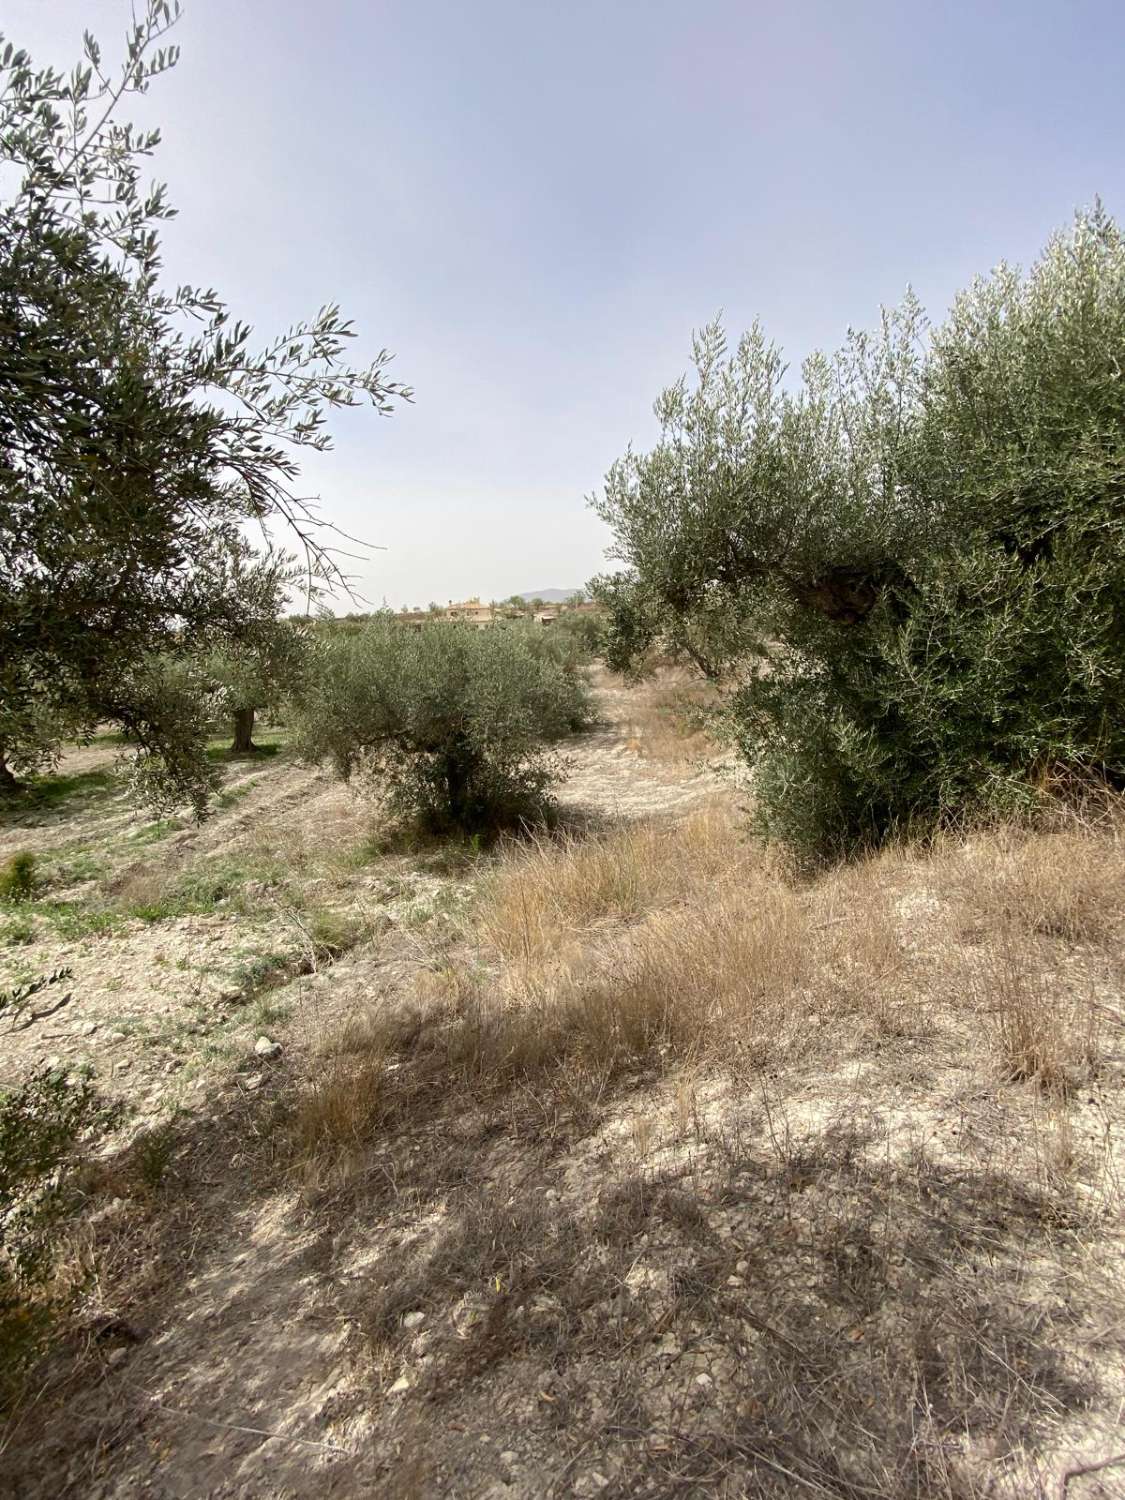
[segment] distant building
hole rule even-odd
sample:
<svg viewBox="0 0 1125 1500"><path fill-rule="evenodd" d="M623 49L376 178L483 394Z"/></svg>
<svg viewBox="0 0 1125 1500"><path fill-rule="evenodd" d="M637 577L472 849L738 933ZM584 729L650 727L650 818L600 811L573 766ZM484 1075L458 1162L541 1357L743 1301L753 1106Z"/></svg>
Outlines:
<svg viewBox="0 0 1125 1500"><path fill-rule="evenodd" d="M499 612L490 604L482 604L478 595L456 604L451 600L443 613L446 618L465 622L481 628L492 624Z"/></svg>
<svg viewBox="0 0 1125 1500"><path fill-rule="evenodd" d="M481 629L499 621L529 618L541 625L548 625L565 613L598 613L601 607L591 600L572 603L543 604L537 609L521 609L512 604L500 605L482 602L478 595L463 601L449 601L445 607L432 607L428 610L410 609L399 611L396 616L400 623L419 629L424 625L437 619L458 621Z"/></svg>

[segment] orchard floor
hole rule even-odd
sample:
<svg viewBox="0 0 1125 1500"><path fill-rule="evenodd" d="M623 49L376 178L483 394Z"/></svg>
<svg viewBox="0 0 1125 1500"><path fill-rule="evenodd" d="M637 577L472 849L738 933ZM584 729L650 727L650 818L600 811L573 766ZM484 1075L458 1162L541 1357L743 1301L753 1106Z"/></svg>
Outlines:
<svg viewBox="0 0 1125 1500"><path fill-rule="evenodd" d="M1125 1493L1125 1449L1125 1244L1121 1215L1125 865L1119 820L1050 833L998 832L923 853L904 850L801 881L755 852L740 828L745 792L677 713L675 684L635 689L598 674L603 725L567 746L569 838L490 854L443 846L389 851L371 804L286 751L228 763L216 815L203 825L141 819L108 774L118 747L104 741L72 754L36 800L0 813L0 854L35 851L42 884L33 901L0 908L0 988L64 967L71 977L35 999L40 1018L0 1036L4 1080L50 1057L93 1073L131 1112L92 1175L59 1274L81 1289L76 1314L0 1436L0 1494L24 1497L510 1497L567 1496L1106 1497ZM675 980L626 1056L606 996L635 995L656 954ZM567 1006L567 1031L537 1052L534 1031Z"/></svg>

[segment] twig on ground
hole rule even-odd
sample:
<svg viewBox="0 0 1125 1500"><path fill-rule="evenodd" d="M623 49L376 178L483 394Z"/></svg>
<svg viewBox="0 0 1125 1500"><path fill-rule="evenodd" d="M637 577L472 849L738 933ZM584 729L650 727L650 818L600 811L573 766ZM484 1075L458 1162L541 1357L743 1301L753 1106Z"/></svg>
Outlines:
<svg viewBox="0 0 1125 1500"><path fill-rule="evenodd" d="M133 1389L146 1398L153 1408L169 1415L197 1421L222 1430L273 1439L334 1453L349 1457L354 1456L352 1450L329 1442L306 1439L258 1427L231 1423L206 1417L201 1414L171 1407L161 1402L150 1392L134 1384Z"/></svg>
<svg viewBox="0 0 1125 1500"><path fill-rule="evenodd" d="M1090 1463L1073 1465L1064 1471L1060 1478L1058 1493L1058 1500L1066 1500L1069 1484L1074 1479L1106 1469L1110 1467L1125 1463L1125 1451L1110 1457Z"/></svg>

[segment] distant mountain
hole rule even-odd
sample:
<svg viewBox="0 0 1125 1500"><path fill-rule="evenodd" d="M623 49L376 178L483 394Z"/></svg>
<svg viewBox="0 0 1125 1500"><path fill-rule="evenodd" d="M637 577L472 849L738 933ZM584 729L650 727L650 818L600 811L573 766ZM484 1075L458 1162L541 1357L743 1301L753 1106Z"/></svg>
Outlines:
<svg viewBox="0 0 1125 1500"><path fill-rule="evenodd" d="M540 599L545 603L561 603L571 599L576 593L586 597L585 591L579 587L569 589L542 589L523 592L513 597L519 597L526 601Z"/></svg>

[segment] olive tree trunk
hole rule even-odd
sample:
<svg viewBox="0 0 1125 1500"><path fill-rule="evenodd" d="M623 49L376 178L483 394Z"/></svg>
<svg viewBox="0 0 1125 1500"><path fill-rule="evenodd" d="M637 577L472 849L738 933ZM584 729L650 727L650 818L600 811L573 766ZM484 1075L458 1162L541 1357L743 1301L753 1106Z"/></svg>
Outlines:
<svg viewBox="0 0 1125 1500"><path fill-rule="evenodd" d="M6 761L4 754L0 750L0 795L15 793L21 789L21 784L11 770Z"/></svg>
<svg viewBox="0 0 1125 1500"><path fill-rule="evenodd" d="M256 748L252 740L255 715L255 711L253 707L234 711L234 739L231 748L231 754L251 754Z"/></svg>

